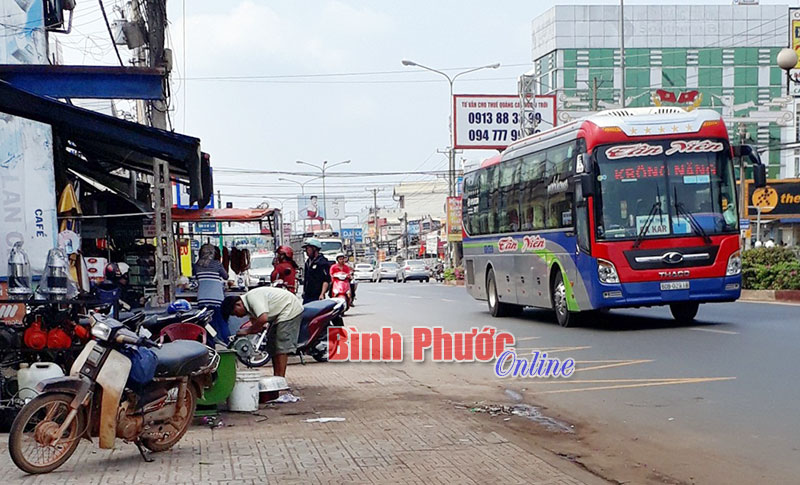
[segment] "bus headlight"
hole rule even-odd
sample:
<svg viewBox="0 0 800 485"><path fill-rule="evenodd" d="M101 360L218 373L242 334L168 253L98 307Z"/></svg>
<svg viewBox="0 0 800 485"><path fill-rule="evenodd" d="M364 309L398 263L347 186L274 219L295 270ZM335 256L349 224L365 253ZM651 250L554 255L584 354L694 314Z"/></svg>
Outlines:
<svg viewBox="0 0 800 485"><path fill-rule="evenodd" d="M727 265L726 272L726 276L733 276L741 274L742 266L741 255L740 251L735 251L729 258Z"/></svg>
<svg viewBox="0 0 800 485"><path fill-rule="evenodd" d="M619 283L619 279L617 271L614 265L610 262L602 259L598 259L598 273L600 282L605 283Z"/></svg>

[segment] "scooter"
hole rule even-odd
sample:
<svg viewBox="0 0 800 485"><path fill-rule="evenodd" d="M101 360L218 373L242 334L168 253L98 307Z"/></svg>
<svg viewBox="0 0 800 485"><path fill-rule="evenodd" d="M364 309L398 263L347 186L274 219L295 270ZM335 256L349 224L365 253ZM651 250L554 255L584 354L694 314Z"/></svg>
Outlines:
<svg viewBox="0 0 800 485"><path fill-rule="evenodd" d="M341 298L336 298L310 302L304 305L298 340L298 348L294 355L298 355L303 363L303 355L309 355L319 362L327 362L330 349L328 349L328 328L332 326L344 327L342 316L347 306L347 302ZM248 367L260 367L266 364L272 358L267 349L267 336L269 332L269 326L265 326L263 331L235 339L230 346L237 354L237 358ZM248 322L242 328L247 329L251 324Z"/></svg>
<svg viewBox="0 0 800 485"><path fill-rule="evenodd" d="M349 309L352 304L350 293L351 289L351 284L348 273L341 271L331 274L332 283L331 288L331 294L332 298L343 298L346 302L347 306L346 310Z"/></svg>
<svg viewBox="0 0 800 485"><path fill-rule="evenodd" d="M126 317L122 322L125 326L139 335L144 337L159 336L164 328L169 325L176 323L191 323L204 328L212 337L216 336L216 332L211 324L213 317L213 310L208 308L195 308L187 311L183 311L171 314L167 313L149 314L138 312L131 315L125 315Z"/></svg>
<svg viewBox="0 0 800 485"><path fill-rule="evenodd" d="M99 448L112 450L116 437L135 444L146 462L152 461L146 450L157 452L168 450L182 438L192 421L198 397L212 382L212 376L219 363L219 356L215 351L198 342L178 341L162 345L134 333L117 320L94 313L89 314L92 338L74 363L69 376L44 380L36 387L39 394L25 405L15 419L9 435L9 451L16 466L29 474L48 473L58 468L73 455L81 438L99 437Z"/></svg>

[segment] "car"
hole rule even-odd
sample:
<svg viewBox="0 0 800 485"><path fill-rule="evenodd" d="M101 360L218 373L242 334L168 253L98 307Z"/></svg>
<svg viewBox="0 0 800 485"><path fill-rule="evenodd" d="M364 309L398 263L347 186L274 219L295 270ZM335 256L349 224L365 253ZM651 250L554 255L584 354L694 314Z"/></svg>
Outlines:
<svg viewBox="0 0 800 485"><path fill-rule="evenodd" d="M374 270L371 264L364 263L360 263L355 265L354 272L354 280L371 280L373 276L373 272Z"/></svg>
<svg viewBox="0 0 800 485"><path fill-rule="evenodd" d="M373 273L372 277L372 281L379 282L382 280L390 279L396 281L397 276L397 272L399 268L399 264L392 262L381 262L376 268Z"/></svg>
<svg viewBox="0 0 800 485"><path fill-rule="evenodd" d="M430 267L422 260L408 260L398 268L397 280L403 282L411 280L417 280L421 282L429 282L431 275Z"/></svg>
<svg viewBox="0 0 800 485"><path fill-rule="evenodd" d="M274 268L273 266L274 254L272 253L257 253L252 256L250 263L249 276L249 286L252 287L262 286L271 282L271 274Z"/></svg>

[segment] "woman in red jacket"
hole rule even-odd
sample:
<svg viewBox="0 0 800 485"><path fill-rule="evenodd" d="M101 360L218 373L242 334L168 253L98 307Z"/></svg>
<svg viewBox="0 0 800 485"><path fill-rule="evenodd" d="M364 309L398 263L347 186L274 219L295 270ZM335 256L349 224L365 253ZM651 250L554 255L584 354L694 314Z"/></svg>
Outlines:
<svg viewBox="0 0 800 485"><path fill-rule="evenodd" d="M271 275L271 280L273 283L278 280L282 280L288 290L295 294L297 290L296 281L297 265L293 259L293 250L287 246L279 246L276 251L276 256L273 271Z"/></svg>

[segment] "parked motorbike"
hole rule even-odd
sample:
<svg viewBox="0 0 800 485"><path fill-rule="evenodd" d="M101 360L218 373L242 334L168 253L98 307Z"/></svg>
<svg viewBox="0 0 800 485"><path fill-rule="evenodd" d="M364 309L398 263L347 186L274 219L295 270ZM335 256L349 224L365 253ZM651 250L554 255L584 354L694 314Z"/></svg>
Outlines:
<svg viewBox="0 0 800 485"><path fill-rule="evenodd" d="M148 314L141 312L130 315L125 315L126 317L122 322L125 326L137 333L138 335L148 337L153 336L157 338L166 326L176 323L192 323L204 328L213 337L216 333L211 324L213 317L213 310L206 308L196 308L169 314L171 313Z"/></svg>
<svg viewBox="0 0 800 485"><path fill-rule="evenodd" d="M220 359L215 351L198 342L178 341L161 345L134 333L117 320L92 312L89 316L92 338L73 364L70 376L44 380L36 388L40 394L25 405L15 419L9 437L9 451L16 466L27 473L36 474L52 472L68 460L75 451L81 438L99 437L99 448L112 449L116 437L135 444L146 461L151 461L146 450L156 452L168 450L180 440L190 425L198 397L211 381ZM136 355L154 355L154 377L139 385L131 384L129 376L149 366L142 364L132 368L132 353ZM141 348L148 348L152 353L136 353ZM135 361L148 362L144 357Z"/></svg>
<svg viewBox="0 0 800 485"><path fill-rule="evenodd" d="M347 305L346 311L352 305L351 296L350 297L351 283L348 274L341 271L331 274L331 278L332 282L331 287L331 296L334 298L341 298L345 300Z"/></svg>
<svg viewBox="0 0 800 485"><path fill-rule="evenodd" d="M298 348L295 354L303 361L303 355L309 355L319 362L327 361L330 349L328 349L328 328L332 326L345 326L342 317L347 306L347 302L341 298L335 298L310 302L304 305L298 340ZM230 347L236 351L238 359L248 367L260 367L266 364L272 358L267 349L267 337L270 326L266 326L261 332L237 338L232 343ZM251 324L247 322L242 328L246 328Z"/></svg>

